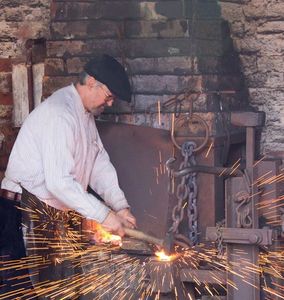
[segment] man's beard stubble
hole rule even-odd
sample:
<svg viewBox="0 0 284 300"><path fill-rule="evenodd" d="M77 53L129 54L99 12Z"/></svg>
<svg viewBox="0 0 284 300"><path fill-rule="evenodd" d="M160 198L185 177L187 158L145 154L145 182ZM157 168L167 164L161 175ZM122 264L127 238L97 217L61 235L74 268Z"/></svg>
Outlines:
<svg viewBox="0 0 284 300"><path fill-rule="evenodd" d="M96 117L100 116L103 112L105 108L105 105L103 105L98 107L97 107L90 110L90 113Z"/></svg>

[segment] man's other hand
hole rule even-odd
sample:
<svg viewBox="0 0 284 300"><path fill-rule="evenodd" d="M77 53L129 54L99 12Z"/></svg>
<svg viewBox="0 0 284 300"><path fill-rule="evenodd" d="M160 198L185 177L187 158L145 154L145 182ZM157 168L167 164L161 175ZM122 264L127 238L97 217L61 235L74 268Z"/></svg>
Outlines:
<svg viewBox="0 0 284 300"><path fill-rule="evenodd" d="M130 210L126 208L127 209L122 209L115 214L121 218L121 221L125 227L132 228L132 229L137 227L136 222L136 218L131 214Z"/></svg>
<svg viewBox="0 0 284 300"><path fill-rule="evenodd" d="M101 224L105 230L114 234L116 234L122 237L126 234L125 233L123 229L123 223L121 218L117 216L116 215L116 214L111 211L110 211L105 220Z"/></svg>

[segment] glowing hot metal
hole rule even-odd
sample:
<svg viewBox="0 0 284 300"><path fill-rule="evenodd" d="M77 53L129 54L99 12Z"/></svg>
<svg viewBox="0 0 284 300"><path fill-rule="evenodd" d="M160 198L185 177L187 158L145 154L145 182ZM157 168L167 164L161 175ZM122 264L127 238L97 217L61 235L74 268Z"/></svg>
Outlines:
<svg viewBox="0 0 284 300"><path fill-rule="evenodd" d="M155 252L156 257L157 255L158 260L163 261L168 261L166 262L172 261L178 256L174 255L168 255L163 251L165 250L163 250Z"/></svg>

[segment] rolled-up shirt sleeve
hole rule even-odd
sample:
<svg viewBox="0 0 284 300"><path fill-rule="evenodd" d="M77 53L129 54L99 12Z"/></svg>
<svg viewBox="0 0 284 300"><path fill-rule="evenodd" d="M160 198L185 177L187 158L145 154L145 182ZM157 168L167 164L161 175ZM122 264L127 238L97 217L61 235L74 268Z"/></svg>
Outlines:
<svg viewBox="0 0 284 300"><path fill-rule="evenodd" d="M103 198L107 205L111 207L114 211L118 211L125 208L129 208L129 205L127 201L123 191L120 189L117 174L115 169L111 162L108 154L104 148L98 133L97 134L97 140L98 148L100 149L95 161L91 174L90 183L91 188Z"/></svg>
<svg viewBox="0 0 284 300"><path fill-rule="evenodd" d="M62 116L56 116L48 125L45 132L45 137L42 141L41 147L45 150L41 152L43 156L42 159L45 178L47 188L51 194L69 208L76 211L88 219L93 219L100 223L102 223L110 210L106 205L84 190L83 186L76 179L74 152L76 148L76 144L75 129L76 123Z"/></svg>

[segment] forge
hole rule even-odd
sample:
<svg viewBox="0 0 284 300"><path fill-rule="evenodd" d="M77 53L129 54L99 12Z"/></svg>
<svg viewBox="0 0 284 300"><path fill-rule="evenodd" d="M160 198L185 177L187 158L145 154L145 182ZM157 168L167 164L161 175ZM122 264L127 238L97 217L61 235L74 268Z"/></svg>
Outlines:
<svg viewBox="0 0 284 300"><path fill-rule="evenodd" d="M243 111L227 113L228 135L222 135L222 131L218 130L218 120L212 113L211 122L205 121L206 126L196 118L198 122L191 123L190 116L186 114L180 116L187 122L175 122L179 127L169 130L108 122L98 122L98 128L104 144L118 173L120 183L132 208L133 214L137 217L138 229L161 240L170 232L174 233L175 252L176 256L171 258L155 255L156 248L151 244L127 238L123 240L122 247L112 253L111 257L124 254L139 260L140 266L144 269L142 282L147 293L137 293L138 286L125 286L133 299L183 299L212 299L207 297L235 300L244 299L263 299L264 280L276 281L281 287L282 279L264 274L261 259L265 251L274 251L281 242L281 233L269 226L269 220L265 219L265 212L259 209L267 202L268 193L278 200L281 191L277 177L281 176L280 162L276 160L255 160L255 134L264 124L264 113ZM192 151L185 158L178 146L188 142L199 151ZM192 135L192 126L194 126L194 135ZM173 143L173 131L176 137Z"/></svg>
<svg viewBox="0 0 284 300"><path fill-rule="evenodd" d="M120 246L106 243L112 238L106 234L103 247L80 241L81 235L74 237L73 230L63 248L51 243L62 255L83 268L85 274L61 274L62 282L43 283L36 286L40 295L53 298L77 300L79 293L82 300L143 300L157 299L236 300L284 300L284 246L284 194L283 179L284 139L283 20L284 10L283 1L275 0L166 0L106 0L32 0L28 1L4 0L0 2L1 13L0 58L0 174L3 178L15 139L27 115L56 90L77 81L82 68L94 55L105 53L115 57L125 68L131 81L132 97L130 104L117 99L96 122L102 139L118 174L119 180L138 222L138 229L161 245L166 236L173 235L176 255L175 260L157 259L156 244L127 237ZM34 256L11 262L8 266L0 259L0 272L21 269L28 265L45 267L47 262ZM18 285L12 287L6 299L12 299L28 293ZM90 222L86 228L94 229Z"/></svg>

